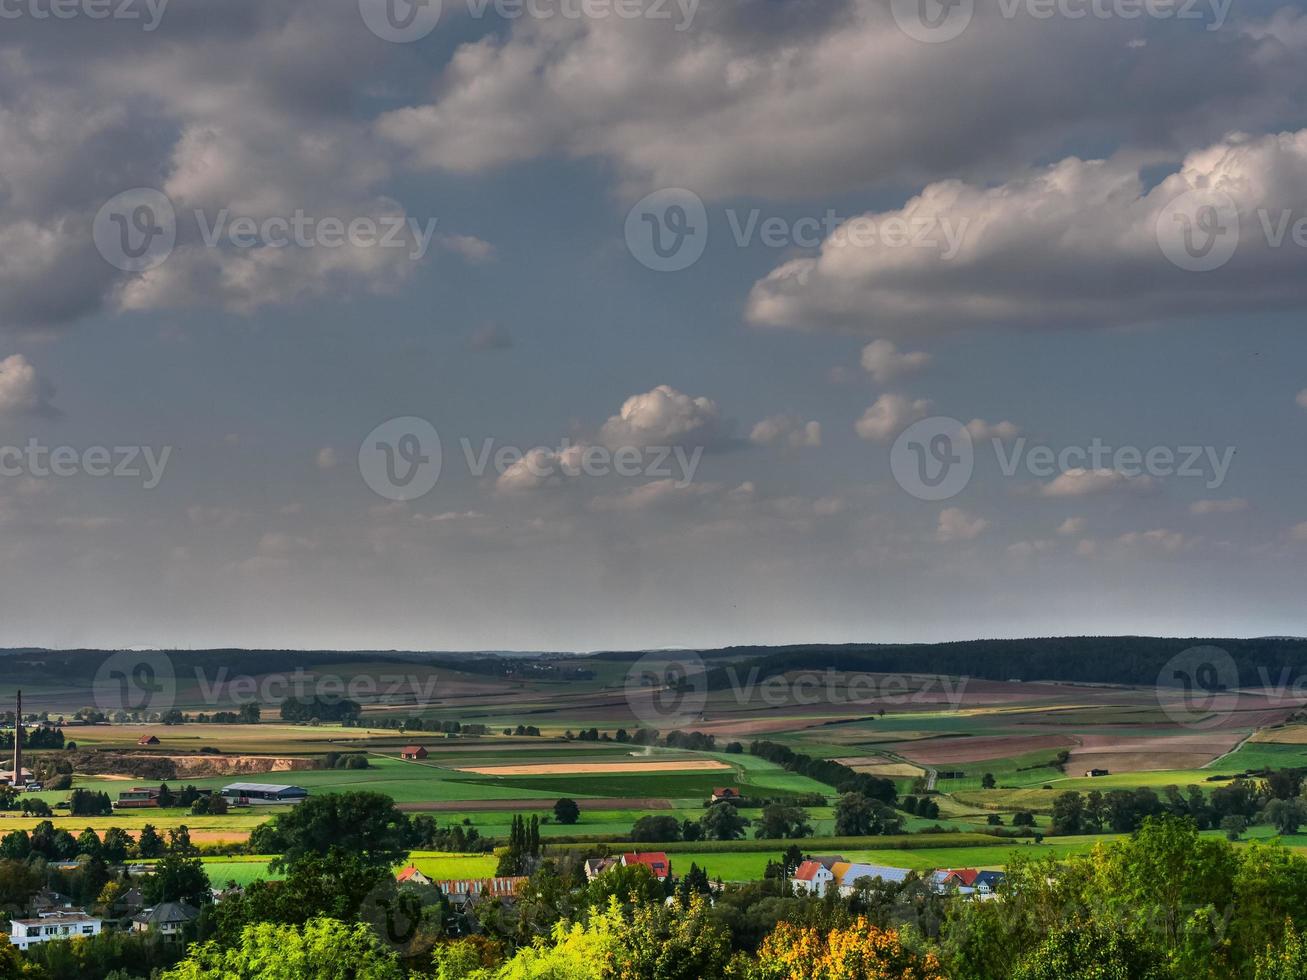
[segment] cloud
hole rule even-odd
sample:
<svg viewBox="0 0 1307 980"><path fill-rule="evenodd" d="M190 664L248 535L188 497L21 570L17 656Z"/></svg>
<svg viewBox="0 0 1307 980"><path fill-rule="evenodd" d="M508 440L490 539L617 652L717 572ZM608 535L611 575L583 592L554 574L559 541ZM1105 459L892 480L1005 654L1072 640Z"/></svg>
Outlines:
<svg viewBox="0 0 1307 980"><path fill-rule="evenodd" d="M1081 517L1067 517L1058 528L1057 531L1058 535L1072 537L1081 535L1085 532L1087 525L1087 521Z"/></svg>
<svg viewBox="0 0 1307 980"><path fill-rule="evenodd" d="M893 342L879 338L867 345L862 351L861 364L877 383L884 384L903 375L916 372L929 365L932 359L931 354L921 351L901 352Z"/></svg>
<svg viewBox="0 0 1307 980"><path fill-rule="evenodd" d="M827 239L818 254L790 260L753 285L746 316L757 327L828 328L904 334L982 326L1107 326L1159 321L1175 317L1295 309L1307 305L1307 282L1301 275L1301 248L1272 246L1282 216L1295 214L1307 186L1307 130L1253 138L1236 134L1188 154L1179 168L1154 185L1145 185L1136 156L1127 153L1105 160L1065 159L994 187L953 180L929 185L902 208L854 219L882 229L893 219L938 230L939 238L957 241L957 254L945 259L938 248L900 248L880 238L866 242L838 232ZM1207 272L1190 271L1171 261L1162 245L1177 255L1186 219L1219 205L1218 246L1234 250L1226 265Z"/></svg>
<svg viewBox="0 0 1307 980"><path fill-rule="evenodd" d="M1017 438L1021 430L1014 424L1009 421L1004 421L992 424L980 419L974 419L966 425L966 429L974 440L989 440L996 439L1006 442Z"/></svg>
<svg viewBox="0 0 1307 980"><path fill-rule="evenodd" d="M752 429L749 440L756 445L767 446L782 444L794 448L805 448L820 447L822 443L822 431L820 423L816 421L803 422L794 416L775 416L759 421Z"/></svg>
<svg viewBox="0 0 1307 980"><path fill-rule="evenodd" d="M480 264L492 261L497 258L497 253L493 244L471 235L452 234L440 237L439 241L442 247L463 257L466 261L476 264Z"/></svg>
<svg viewBox="0 0 1307 980"><path fill-rule="evenodd" d="M467 345L470 350L483 352L488 351L499 351L511 349L514 345L513 338L503 326L494 322L488 322L477 327L468 338Z"/></svg>
<svg viewBox="0 0 1307 980"><path fill-rule="evenodd" d="M51 416L59 414L49 402L54 394L53 386L38 374L35 368L23 355L15 354L0 360L0 416Z"/></svg>
<svg viewBox="0 0 1307 980"><path fill-rule="evenodd" d="M1120 547L1127 548L1145 547L1173 553L1189 547L1195 543L1193 539L1187 538L1184 534L1163 529L1157 529L1144 532L1129 532L1118 537L1113 543Z"/></svg>
<svg viewBox="0 0 1307 980"><path fill-rule="evenodd" d="M599 441L612 451L625 447L669 447L691 445L712 449L729 448L737 443L730 433L730 426L723 420L718 404L709 398L689 396L667 385L661 385L650 391L627 398L618 415L609 418L600 429Z"/></svg>
<svg viewBox="0 0 1307 980"><path fill-rule="evenodd" d="M620 491L616 494L596 497L590 503L590 509L599 512L628 513L676 509L703 499L720 495L724 489L721 484L686 484L674 479L663 479Z"/></svg>
<svg viewBox="0 0 1307 980"><path fill-rule="evenodd" d="M931 402L924 400L911 400L903 396L888 393L879 397L873 405L869 407L855 424L855 430L862 439L875 442L886 442L896 437L903 429L926 416L931 408Z"/></svg>
<svg viewBox="0 0 1307 980"><path fill-rule="evenodd" d="M333 447L324 447L318 451L315 460L316 466L321 470L325 471L335 468L339 462L338 454Z"/></svg>
<svg viewBox="0 0 1307 980"><path fill-rule="evenodd" d="M1079 497L1095 495L1121 490L1137 491L1150 489L1154 484L1150 476L1132 477L1115 470L1106 469L1090 470L1082 468L1074 468L1066 471L1040 488L1041 495L1047 497Z"/></svg>
<svg viewBox="0 0 1307 980"><path fill-rule="evenodd" d="M1303 522L1294 526L1290 531L1290 536L1294 541L1303 542L1307 542L1307 522Z"/></svg>
<svg viewBox="0 0 1307 980"><path fill-rule="evenodd" d="M1140 34L1138 20L1008 17L981 4L964 36L946 46L922 45L900 31L887 4L853 0L830 0L821 4L701 4L689 32L650 18L516 19L507 31L458 46L428 99L385 113L375 125L380 136L404 152L413 167L469 174L543 157L596 159L612 168L632 194L660 187L689 187L708 197L755 196L805 200L879 184L921 182L966 172L988 178L1056 147L1100 143L1108 134L1127 134L1132 145L1167 150L1220 136L1221 119L1237 118L1246 126L1296 117L1297 55L1304 43L1291 33L1297 15L1287 14L1284 25L1244 20L1221 31L1156 32L1145 54L1125 47Z"/></svg>
<svg viewBox="0 0 1307 980"><path fill-rule="evenodd" d="M971 541L980 536L990 525L989 521L971 515L959 508L947 508L940 513L936 533L936 539L941 542L962 541Z"/></svg>
<svg viewBox="0 0 1307 980"><path fill-rule="evenodd" d="M1296 397L1296 403L1302 408L1307 409L1307 389L1303 389Z"/></svg>
<svg viewBox="0 0 1307 980"><path fill-rule="evenodd" d="M580 474L586 447L578 444L555 450L539 447L529 451L502 472L496 480L496 492L509 495L529 493L560 485L565 477L574 477Z"/></svg>
<svg viewBox="0 0 1307 980"><path fill-rule="evenodd" d="M1249 506L1249 501L1243 498L1232 498L1221 500L1202 500L1193 502L1189 507L1191 514L1199 516L1236 513L1247 510Z"/></svg>

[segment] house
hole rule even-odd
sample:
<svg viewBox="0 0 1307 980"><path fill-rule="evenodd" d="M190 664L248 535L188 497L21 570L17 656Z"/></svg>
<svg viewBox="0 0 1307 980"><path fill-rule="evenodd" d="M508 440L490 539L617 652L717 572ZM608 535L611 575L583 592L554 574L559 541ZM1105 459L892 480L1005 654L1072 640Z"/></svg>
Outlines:
<svg viewBox="0 0 1307 980"><path fill-rule="evenodd" d="M11 920L9 942L23 952L36 944L53 940L98 935L103 931L103 920L89 915L79 910L68 912L59 912L42 915L35 918Z"/></svg>
<svg viewBox="0 0 1307 980"><path fill-rule="evenodd" d="M83 910L73 908L71 898L46 887L37 892L33 897L30 906L33 915L38 917L56 913L79 913Z"/></svg>
<svg viewBox="0 0 1307 980"><path fill-rule="evenodd" d="M1085 778L1096 778L1110 775L1110 771L1106 769L1101 769L1093 768L1095 769L1085 770Z"/></svg>
<svg viewBox="0 0 1307 980"><path fill-rule="evenodd" d="M32 779L32 770L22 766L19 781L15 781L12 769L7 771L0 771L0 785L13 785L22 786L27 784Z"/></svg>
<svg viewBox="0 0 1307 980"><path fill-rule="evenodd" d="M601 875L612 868L620 865L619 859L615 858L598 858L586 860L584 868L587 881L593 881Z"/></svg>
<svg viewBox="0 0 1307 980"><path fill-rule="evenodd" d="M160 787L136 787L129 791L120 792L118 799L113 805L115 809L159 808Z"/></svg>
<svg viewBox="0 0 1307 980"><path fill-rule="evenodd" d="M415 761L428 759L429 752L422 746L418 745L410 745L403 748L401 754L401 758L405 760Z"/></svg>
<svg viewBox="0 0 1307 980"><path fill-rule="evenodd" d="M411 883L421 885L432 885L431 879L425 875L413 865L409 865L396 875L396 883Z"/></svg>
<svg viewBox="0 0 1307 980"><path fill-rule="evenodd" d="M712 792L711 803L728 802L738 802L741 798L741 793L735 788L726 787L724 788L714 788Z"/></svg>
<svg viewBox="0 0 1307 980"><path fill-rule="evenodd" d="M621 854L620 861L621 865L625 867L640 865L647 867L656 879L661 882L666 881L671 875L671 863L666 854L661 852L633 853Z"/></svg>
<svg viewBox="0 0 1307 980"><path fill-rule="evenodd" d="M930 877L931 886L937 893L942 894L955 890L960 894L971 894L974 890L973 885L980 873L975 869L940 869L933 872Z"/></svg>
<svg viewBox="0 0 1307 980"><path fill-rule="evenodd" d="M1004 872L994 871L981 871L975 877L973 884L976 895L981 898L993 897L1005 878Z"/></svg>
<svg viewBox="0 0 1307 980"><path fill-rule="evenodd" d="M295 786L288 785L245 783L232 783L222 788L220 794L228 801L229 805L242 806L292 804L300 802L309 796L308 790Z"/></svg>
<svg viewBox="0 0 1307 980"><path fill-rule="evenodd" d="M829 868L814 860L806 860L800 864L790 881L796 893L803 893L822 897L826 895L828 886L834 881L834 874Z"/></svg>
<svg viewBox="0 0 1307 980"><path fill-rule="evenodd" d="M157 736L151 735L142 735L137 742L137 746L152 746L159 745L160 741Z"/></svg>
<svg viewBox="0 0 1307 980"><path fill-rule="evenodd" d="M184 902L167 902L134 916L132 920L132 930L138 932L153 931L158 933L168 940L179 939L185 927L200 915L198 910Z"/></svg>
<svg viewBox="0 0 1307 980"><path fill-rule="evenodd" d="M514 901L530 878L523 876L513 876L482 879L462 879L442 880L431 882L448 900L454 911L462 913L468 911L479 901L488 899L509 902Z"/></svg>
<svg viewBox="0 0 1307 980"><path fill-rule="evenodd" d="M860 880L867 879L874 881L878 879L885 883L903 883L912 874L912 870L885 866L844 862L838 862L831 867L831 873L842 897L849 897L854 893Z"/></svg>
<svg viewBox="0 0 1307 980"><path fill-rule="evenodd" d="M141 892L136 888L132 888L116 897L109 908L109 914L115 918L124 918L133 916L142 911L146 905Z"/></svg>

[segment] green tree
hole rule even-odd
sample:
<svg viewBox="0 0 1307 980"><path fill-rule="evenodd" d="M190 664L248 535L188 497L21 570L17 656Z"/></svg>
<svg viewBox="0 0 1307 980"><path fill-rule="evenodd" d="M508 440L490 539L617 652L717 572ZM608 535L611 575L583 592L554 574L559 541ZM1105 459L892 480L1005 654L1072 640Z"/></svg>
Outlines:
<svg viewBox="0 0 1307 980"><path fill-rule="evenodd" d="M1164 980L1171 976L1163 960L1157 953L1121 931L1103 927L1093 923L1075 922L1059 929L1026 955L1013 975L1013 980Z"/></svg>
<svg viewBox="0 0 1307 980"><path fill-rule="evenodd" d="M897 833L901 828L901 818L890 808L859 793L844 793L836 804L835 831L838 836L864 836Z"/></svg>
<svg viewBox="0 0 1307 980"><path fill-rule="evenodd" d="M150 906L165 902L185 902L193 906L201 906L211 901L210 881L198 856L170 852L155 863L150 874L143 879L141 886L142 895Z"/></svg>
<svg viewBox="0 0 1307 980"><path fill-rule="evenodd" d="M137 841L137 853L139 857L149 859L161 856L165 849L165 844L153 825L146 823L142 828Z"/></svg>
<svg viewBox="0 0 1307 980"><path fill-rule="evenodd" d="M710 807L700 821L705 839L721 841L735 840L742 836L749 823L748 819L740 815L735 807L729 803L721 802Z"/></svg>
<svg viewBox="0 0 1307 980"><path fill-rule="evenodd" d="M577 803L573 800L564 798L557 801L553 808L555 818L560 824L573 825L579 821L581 812Z"/></svg>
<svg viewBox="0 0 1307 980"><path fill-rule="evenodd" d="M193 948L186 960L164 973L163 980L305 980L310 977L328 980L403 980L405 973L394 952L386 948L369 926L318 917L299 927L265 923L245 927L235 947L224 947L212 942Z"/></svg>
<svg viewBox="0 0 1307 980"><path fill-rule="evenodd" d="M982 789L994 789L996 786L996 780L993 774L987 772L982 777L981 785Z"/></svg>
<svg viewBox="0 0 1307 980"><path fill-rule="evenodd" d="M1226 839L1232 842L1239 840L1247 828L1247 819L1241 815L1229 815L1221 819L1220 825L1220 829L1224 831L1226 835Z"/></svg>
<svg viewBox="0 0 1307 980"><path fill-rule="evenodd" d="M251 834L250 845L254 852L280 854L273 867L284 867L309 854L326 855L332 853L352 854L368 864L389 868L399 863L408 855L409 820L388 796L372 792L354 791L311 797L259 827Z"/></svg>
<svg viewBox="0 0 1307 980"><path fill-rule="evenodd" d="M676 841L682 838L682 829L676 818L672 816L647 815L638 819L633 826L630 837L633 842L642 843L658 843ZM698 828L697 821L693 825Z"/></svg>
<svg viewBox="0 0 1307 980"><path fill-rule="evenodd" d="M1274 799L1263 809L1263 818L1275 827L1281 835L1291 835L1296 834L1304 819L1304 810L1303 805L1298 799Z"/></svg>
<svg viewBox="0 0 1307 980"><path fill-rule="evenodd" d="M780 803L773 803L764 807L755 830L755 838L760 839L800 839L813 835L809 812L801 808Z"/></svg>
<svg viewBox="0 0 1307 980"><path fill-rule="evenodd" d="M1073 791L1060 794L1054 799L1052 811L1052 829L1054 834L1067 835L1074 835L1082 833L1084 826L1084 801L1079 793Z"/></svg>

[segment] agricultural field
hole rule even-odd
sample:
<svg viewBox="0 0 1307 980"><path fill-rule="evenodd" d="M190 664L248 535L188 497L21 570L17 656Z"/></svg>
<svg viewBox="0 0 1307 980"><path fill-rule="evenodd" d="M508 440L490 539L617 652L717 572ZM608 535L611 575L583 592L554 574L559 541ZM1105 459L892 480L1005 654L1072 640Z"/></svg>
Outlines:
<svg viewBox="0 0 1307 980"><path fill-rule="evenodd" d="M805 696L804 679L794 674L708 692L697 715L677 722L682 731L712 734L717 746L698 751L620 741L657 718L654 690L625 689L630 658L545 659L514 676L385 657L306 665L310 680L332 677L377 692L360 699L360 725L282 722L277 699L263 701L261 724L74 723L86 691L23 677L26 708L58 721L91 771L75 771L73 787L109 793L160 782L90 762L172 766L169 785L217 789L233 781L294 783L315 794L364 789L389 795L409 814L428 813L441 825L475 827L483 837L503 839L515 815L537 816L543 839L607 842L619 850L635 821L652 814L694 821L715 789L730 786L752 800L823 796L828 805L807 807L818 838L835 834L834 788L747 753L748 743L762 738L896 782L900 795L930 793L940 816L903 815L904 833L990 830L995 815L1006 828L1019 810L1036 813L1036 830L1047 834L1052 801L1060 792L1198 785L1208 789L1249 771L1307 765L1307 726L1289 721L1302 705L1257 689L1233 692L1199 719L1178 712L1169 692L1120 685L980 680L921 676L892 688L830 670L822 676L822 700ZM851 859L923 868L953 865L1000 867L1012 853L1072 855L1105 838L983 841L967 848L922 835L915 849L877 847L875 837L839 851ZM74 818L57 808L70 794L65 790L34 794L54 808L54 823L72 830L187 826L200 844L239 844L277 808L236 809L224 816L197 817L182 809L114 812L110 817ZM672 846L679 864L694 861L727 881L755 876L786 845L750 839L729 850ZM230 690L179 671L177 706L187 712L231 710ZM414 858L426 874L456 878L493 869L494 857L421 854ZM240 881L266 872L266 863L231 858L215 863L215 877ZM583 815L575 826L556 823L551 807L562 796L578 801ZM328 753L364 755L365 769L321 768ZM34 827L38 818L0 812L0 833ZM464 735L432 730L452 724L485 726L488 735ZM412 744L426 749L426 758L405 761L400 752ZM274 678L259 675L250 689L275 692ZM0 681L0 699L14 682ZM152 734L158 745L137 744Z"/></svg>

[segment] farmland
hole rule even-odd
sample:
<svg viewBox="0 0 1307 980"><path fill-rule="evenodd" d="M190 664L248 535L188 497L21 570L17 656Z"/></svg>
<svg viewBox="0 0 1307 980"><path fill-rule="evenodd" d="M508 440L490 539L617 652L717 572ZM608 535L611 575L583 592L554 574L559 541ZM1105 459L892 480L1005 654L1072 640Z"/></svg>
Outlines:
<svg viewBox="0 0 1307 980"><path fill-rule="evenodd" d="M542 840L623 847L635 821L650 815L697 821L715 788L730 786L749 801L804 799L816 848L835 833L834 787L747 753L750 741L763 738L815 759L828 759L895 782L900 796L930 792L939 816L901 815L904 833L916 836L910 849L873 838L839 842L838 852L852 859L922 869L952 865L1001 867L1013 852L1059 856L1084 852L1104 836L1088 838L979 838L961 846L946 832L1009 834L1014 813L1032 811L1037 831L1046 835L1054 798L1061 792L1199 786L1207 791L1246 772L1307 765L1307 727L1290 721L1303 704L1255 687L1227 692L1196 716L1178 710L1173 691L1134 685L822 672L818 698L803 673L790 670L759 684L710 686L686 716L662 714L668 691L627 684L630 657L533 658L496 672L475 661L427 664L417 656L314 660L295 654L309 686L330 680L348 691L364 690L358 724L281 722L277 697L261 701L258 725L193 721L195 714L236 709L235 684L217 687L205 680L203 659L178 657L175 707L193 718L179 725L147 720L80 725L72 717L86 702L85 689L14 671L0 679L0 700L23 683L26 709L58 721L86 769L73 772L73 787L110 794L161 780L129 774L132 767L170 766L169 785L216 789L236 780L299 784L314 794L364 789L392 797L409 815L428 814L440 825L475 828L482 837L504 840L514 815L538 818ZM68 790L28 794L53 806L55 823L73 830L187 826L197 844L240 845L272 811L262 808L237 809L220 816L192 816L186 808L116 812L112 816L71 818L58 808ZM729 845L668 844L679 866L694 862L726 880L756 878L787 842L754 840ZM423 853L413 860L433 878L493 872L494 856ZM233 856L212 862L214 879L244 881L266 873L266 863ZM635 743L640 728L710 734L715 741L668 747L666 738ZM578 801L582 816L571 826L553 820L553 803L564 796ZM0 812L0 834L37 825L38 817ZM278 692L275 676L255 674L246 690ZM366 768L323 768L328 761L353 755L366 759ZM423 749L420 759L400 758L407 745ZM711 660L714 671L734 662L724 654ZM742 814L756 820L760 811L747 805ZM129 771L106 771L108 759Z"/></svg>

